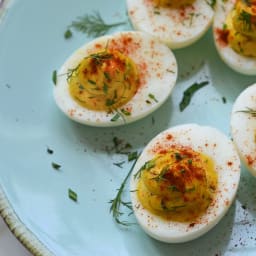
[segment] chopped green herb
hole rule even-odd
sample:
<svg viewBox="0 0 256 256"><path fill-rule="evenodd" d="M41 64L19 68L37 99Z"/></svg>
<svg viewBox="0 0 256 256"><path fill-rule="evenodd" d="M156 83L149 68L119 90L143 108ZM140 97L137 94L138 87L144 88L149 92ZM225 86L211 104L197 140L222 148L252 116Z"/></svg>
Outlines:
<svg viewBox="0 0 256 256"><path fill-rule="evenodd" d="M92 80L88 79L88 82L93 85L96 85L96 82Z"/></svg>
<svg viewBox="0 0 256 256"><path fill-rule="evenodd" d="M252 115L252 117L256 117L256 109L254 109L247 107L245 110L237 111L238 112L244 113Z"/></svg>
<svg viewBox="0 0 256 256"><path fill-rule="evenodd" d="M216 0L206 0L207 4L211 6L211 8L214 8L216 4Z"/></svg>
<svg viewBox="0 0 256 256"><path fill-rule="evenodd" d="M69 29L67 29L64 34L64 38L67 39L71 38L72 36L72 31Z"/></svg>
<svg viewBox="0 0 256 256"><path fill-rule="evenodd" d="M116 103L115 100L111 99L106 99L105 105L109 107L110 106L114 105Z"/></svg>
<svg viewBox="0 0 256 256"><path fill-rule="evenodd" d="M128 173L121 184L120 188L116 190L118 191L117 194L114 199L112 199L108 202L111 204L110 209L110 214L111 212L114 219L118 224L126 226L133 224L128 222L120 220L121 215L123 215L123 214L120 210L121 206L123 206L127 208L132 211L132 207L130 203L128 202L124 202L122 199L122 195L126 184L129 178L136 163L138 158L137 158L132 165L132 166Z"/></svg>
<svg viewBox="0 0 256 256"><path fill-rule="evenodd" d="M113 122L117 121L121 116L119 113L116 113L111 119L110 121Z"/></svg>
<svg viewBox="0 0 256 256"><path fill-rule="evenodd" d="M251 14L243 10L240 14L239 16L239 20L241 20L243 22L244 26L247 30L251 30L252 28L252 19Z"/></svg>
<svg viewBox="0 0 256 256"><path fill-rule="evenodd" d="M147 100L146 101L147 104L151 104L151 101Z"/></svg>
<svg viewBox="0 0 256 256"><path fill-rule="evenodd" d="M104 72L105 79L106 78L109 82L111 79L111 78L108 72Z"/></svg>
<svg viewBox="0 0 256 256"><path fill-rule="evenodd" d="M192 163L192 159L188 159L188 164L191 165Z"/></svg>
<svg viewBox="0 0 256 256"><path fill-rule="evenodd" d="M103 85L103 90L104 94L107 94L108 92L108 86L105 82Z"/></svg>
<svg viewBox="0 0 256 256"><path fill-rule="evenodd" d="M119 168L123 168L123 164L126 162L124 161L121 162L113 163L115 165L119 167Z"/></svg>
<svg viewBox="0 0 256 256"><path fill-rule="evenodd" d="M224 23L223 26L223 30L226 30L228 27L226 23Z"/></svg>
<svg viewBox="0 0 256 256"><path fill-rule="evenodd" d="M140 178L141 176L142 171L145 170L149 170L154 167L155 167L155 159L153 159L148 161L138 170L138 171L134 176L134 178Z"/></svg>
<svg viewBox="0 0 256 256"><path fill-rule="evenodd" d="M90 37L97 37L101 36L105 34L112 28L122 25L126 24L126 22L121 22L109 24L106 24L105 22L100 15L99 12L95 12L92 14L87 14L81 17L79 17L68 26L68 28L72 28L80 32L85 33Z"/></svg>
<svg viewBox="0 0 256 256"><path fill-rule="evenodd" d="M138 154L136 150L135 152L132 152L128 154L128 161L132 161L138 158Z"/></svg>
<svg viewBox="0 0 256 256"><path fill-rule="evenodd" d="M130 114L132 113L124 109L121 109L121 111L124 115L128 116L132 115Z"/></svg>
<svg viewBox="0 0 256 256"><path fill-rule="evenodd" d="M68 195L70 199L76 202L77 202L77 193L73 191L73 190L69 188L68 191Z"/></svg>
<svg viewBox="0 0 256 256"><path fill-rule="evenodd" d="M226 98L224 97L222 97L222 101L225 105L226 103Z"/></svg>
<svg viewBox="0 0 256 256"><path fill-rule="evenodd" d="M159 181L163 180L166 178L164 177L166 173L170 170L170 166L168 165L164 167L163 167L160 173L159 172L159 176L158 174L154 179L154 180Z"/></svg>
<svg viewBox="0 0 256 256"><path fill-rule="evenodd" d="M57 72L55 69L52 74L52 80L55 86L57 83Z"/></svg>
<svg viewBox="0 0 256 256"><path fill-rule="evenodd" d="M183 174L187 172L186 171L185 169L181 169L180 172L181 173Z"/></svg>
<svg viewBox="0 0 256 256"><path fill-rule="evenodd" d="M207 81L203 81L205 82L197 83L197 82L193 84L183 92L183 96L182 100L179 105L180 111L183 111L189 104L191 100L191 99L195 92L208 84L210 83Z"/></svg>
<svg viewBox="0 0 256 256"><path fill-rule="evenodd" d="M49 154L53 154L54 152L52 149L48 148L47 149L47 153Z"/></svg>
<svg viewBox="0 0 256 256"><path fill-rule="evenodd" d="M159 15L162 13L158 10L154 10L154 14Z"/></svg>
<svg viewBox="0 0 256 256"><path fill-rule="evenodd" d="M84 90L85 89L83 85L81 84L80 83L79 88L80 90Z"/></svg>
<svg viewBox="0 0 256 256"><path fill-rule="evenodd" d="M178 189L175 185L171 185L167 188L170 189L172 191L178 191Z"/></svg>
<svg viewBox="0 0 256 256"><path fill-rule="evenodd" d="M175 153L175 156L176 160L180 160L179 161L183 159L183 158L180 153Z"/></svg>
<svg viewBox="0 0 256 256"><path fill-rule="evenodd" d="M150 93L148 96L149 98L153 100L157 103L158 101L153 94Z"/></svg>
<svg viewBox="0 0 256 256"><path fill-rule="evenodd" d="M61 167L62 166L56 163L52 162L52 166L55 170L59 170Z"/></svg>

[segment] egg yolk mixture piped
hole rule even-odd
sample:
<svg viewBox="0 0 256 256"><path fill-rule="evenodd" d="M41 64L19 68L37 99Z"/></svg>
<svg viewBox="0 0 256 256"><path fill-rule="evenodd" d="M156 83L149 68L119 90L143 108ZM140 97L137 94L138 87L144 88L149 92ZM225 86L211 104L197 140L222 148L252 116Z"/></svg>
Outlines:
<svg viewBox="0 0 256 256"><path fill-rule="evenodd" d="M192 221L204 213L214 198L215 192L217 185L217 174L214 168L214 164L212 159L205 155L197 152L189 148L175 148L168 151L158 153L155 158L145 163L139 171L139 179L137 193L139 200L144 208L157 215L165 219L182 222Z"/></svg>
<svg viewBox="0 0 256 256"><path fill-rule="evenodd" d="M158 7L165 7L178 8L186 6L193 4L194 1L195 3L195 0L153 0L157 8Z"/></svg>
<svg viewBox="0 0 256 256"><path fill-rule="evenodd" d="M231 11L227 17L225 27L228 33L227 39L230 46L237 52L245 56L252 57L256 57L256 0L247 1L243 0L238 0L235 5L234 9Z"/></svg>
<svg viewBox="0 0 256 256"><path fill-rule="evenodd" d="M127 103L137 92L139 84L139 75L136 64L127 56L124 55L118 51L113 51L106 50L94 53L84 58L76 68L72 70L68 76L69 91L72 97L77 103L86 108L93 110L110 112Z"/></svg>

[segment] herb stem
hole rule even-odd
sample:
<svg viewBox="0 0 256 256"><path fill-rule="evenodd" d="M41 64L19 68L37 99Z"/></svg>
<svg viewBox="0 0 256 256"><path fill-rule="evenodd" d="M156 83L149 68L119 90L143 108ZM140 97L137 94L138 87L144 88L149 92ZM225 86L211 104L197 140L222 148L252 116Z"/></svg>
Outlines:
<svg viewBox="0 0 256 256"><path fill-rule="evenodd" d="M112 213L112 215L115 221L119 224L126 226L130 225L131 223L125 221L121 221L119 217L123 214L120 210L120 208L122 205L132 210L131 205L126 202L125 203L122 199L122 195L126 184L128 179L130 176L136 163L138 159L138 157L137 157L131 167L129 171L121 184L121 185L117 191L118 191L114 199L110 200L109 203L111 203L110 209L110 213Z"/></svg>

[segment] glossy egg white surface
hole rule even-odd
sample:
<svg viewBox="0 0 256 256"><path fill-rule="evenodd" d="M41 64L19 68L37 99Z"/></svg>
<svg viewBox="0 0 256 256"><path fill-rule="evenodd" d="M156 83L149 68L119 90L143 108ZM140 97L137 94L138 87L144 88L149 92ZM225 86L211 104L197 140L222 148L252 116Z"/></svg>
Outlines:
<svg viewBox="0 0 256 256"><path fill-rule="evenodd" d="M65 62L58 72L57 79L57 83L54 89L54 98L59 108L71 119L80 123L93 126L114 126L121 125L135 121L144 117L151 113L163 104L169 96L175 84L177 76L177 65L175 57L169 48L157 40L146 34L141 32L119 32L113 35L105 36L96 39L76 50ZM67 78L66 74L70 69L74 69L81 61L85 57L95 52L103 51L108 44L108 47L118 51L131 58L137 66L139 71L139 78L141 82L139 89L131 100L121 108L131 109L131 114L115 121L110 120L116 115L115 111L108 113L105 111L96 111L85 108L72 99L69 92ZM129 38L131 42L124 45L123 41ZM153 95L155 99L150 98L149 95Z"/></svg>
<svg viewBox="0 0 256 256"><path fill-rule="evenodd" d="M173 49L185 47L193 43L203 36L210 26L212 22L214 12L213 9L207 1L201 0L196 0L192 5L184 7L180 9L172 9L165 7L160 7L156 8L153 0L127 0L128 13L131 21L135 29L146 32L156 37Z"/></svg>
<svg viewBox="0 0 256 256"><path fill-rule="evenodd" d="M252 114L245 112L251 109L255 112L256 108L256 84L253 84L244 90L238 97L235 102L233 106L231 117L231 128L233 139L238 151L241 158L247 167L250 172L256 177L256 153L255 155L256 149L256 114Z"/></svg>
<svg viewBox="0 0 256 256"><path fill-rule="evenodd" d="M215 45L220 56L223 61L231 68L237 72L247 75L256 75L256 58L248 57L242 55L233 50L226 42L222 40L220 33L222 33L223 29L225 25L227 16L234 7L235 3L235 0L226 0L228 1L217 0L215 16L214 15L213 29Z"/></svg>
<svg viewBox="0 0 256 256"><path fill-rule="evenodd" d="M235 197L239 183L240 177L240 162L239 157L232 142L222 133L216 129L208 126L200 126L196 124L186 124L175 126L164 131L151 140L143 151L136 164L133 171L130 186L130 191L135 191L137 188L138 178L133 177L143 165L154 157L155 153L155 148L160 146L161 149L167 149L174 145L180 145L189 147L196 151L207 155L213 159L218 177L218 182L215 196L212 202L209 206L204 214L192 222L178 222L165 220L151 213L142 206L137 196L137 192L131 192L131 200L136 218L143 230L149 235L158 240L169 243L179 243L192 240L204 234L216 225L226 213Z"/></svg>

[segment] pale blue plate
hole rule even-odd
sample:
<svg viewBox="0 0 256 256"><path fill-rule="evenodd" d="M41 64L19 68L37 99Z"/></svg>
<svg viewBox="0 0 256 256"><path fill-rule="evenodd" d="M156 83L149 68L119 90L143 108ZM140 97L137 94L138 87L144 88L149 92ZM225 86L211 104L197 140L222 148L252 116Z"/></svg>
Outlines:
<svg viewBox="0 0 256 256"><path fill-rule="evenodd" d="M220 59L215 49L211 30L198 42L192 46L175 52L179 66L179 79L171 97L158 111L146 118L133 124L117 128L93 128L80 125L70 120L60 112L53 101L52 92L53 85L51 78L53 70L58 69L69 55L77 48L92 39L81 33L75 32L70 40L65 40L63 34L68 24L78 16L98 10L107 22L127 20L125 1L111 0L107 1L99 0L90 1L78 0L17 0L10 3L9 10L7 4L1 4L6 12L1 11L0 38L0 181L1 188L0 212L15 235L34 255L55 255L59 256L76 255L176 255L256 255L256 180L243 168L241 182L236 200L223 220L211 232L196 240L185 244L171 245L158 242L150 238L136 224L125 229L114 222L109 212L109 200L114 197L131 164L127 162L127 156L105 150L113 146L113 137L117 137L131 144L134 150L140 151L148 141L160 132L173 125L192 122L214 126L229 135L229 121L232 104L240 92L250 84L256 81L256 77L247 77L231 71ZM206 80L211 82L195 94L190 105L181 113L178 107L183 91L193 83ZM78 203L72 201L68 196L69 187L78 194ZM51 162L59 163L62 168L58 171L52 168ZM131 222L135 221L134 217L124 214L123 219ZM115 31L133 29L128 25L116 28ZM123 168L116 167L113 163L125 161ZM54 150L53 154L47 153L47 148ZM130 196L127 190L127 201Z"/></svg>

